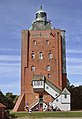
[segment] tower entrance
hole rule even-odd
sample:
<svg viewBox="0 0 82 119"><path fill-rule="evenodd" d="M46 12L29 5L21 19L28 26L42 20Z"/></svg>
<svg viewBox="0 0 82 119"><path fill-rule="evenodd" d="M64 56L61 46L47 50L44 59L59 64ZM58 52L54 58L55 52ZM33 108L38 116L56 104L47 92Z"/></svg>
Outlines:
<svg viewBox="0 0 82 119"><path fill-rule="evenodd" d="M43 95L39 95L39 111L43 111Z"/></svg>

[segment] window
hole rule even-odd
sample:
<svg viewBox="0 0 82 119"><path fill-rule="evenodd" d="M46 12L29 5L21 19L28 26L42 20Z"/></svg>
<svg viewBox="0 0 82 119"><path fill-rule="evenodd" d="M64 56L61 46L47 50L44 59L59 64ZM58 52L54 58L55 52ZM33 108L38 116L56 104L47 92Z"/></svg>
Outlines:
<svg viewBox="0 0 82 119"><path fill-rule="evenodd" d="M50 65L47 65L46 68L47 71L50 71Z"/></svg>
<svg viewBox="0 0 82 119"><path fill-rule="evenodd" d="M36 86L41 84L40 83L39 81L34 81L34 85Z"/></svg>
<svg viewBox="0 0 82 119"><path fill-rule="evenodd" d="M43 81L34 81L34 85L36 86L39 85L43 85Z"/></svg>
<svg viewBox="0 0 82 119"><path fill-rule="evenodd" d="M48 74L48 78L50 78L50 74Z"/></svg>
<svg viewBox="0 0 82 119"><path fill-rule="evenodd" d="M39 95L39 102L43 102L43 95Z"/></svg>
<svg viewBox="0 0 82 119"><path fill-rule="evenodd" d="M35 59L35 54L33 52L31 55L32 60L33 59Z"/></svg>
<svg viewBox="0 0 82 119"><path fill-rule="evenodd" d="M58 102L58 99L56 99L56 102Z"/></svg>
<svg viewBox="0 0 82 119"><path fill-rule="evenodd" d="M49 40L46 40L46 45L49 45Z"/></svg>
<svg viewBox="0 0 82 119"><path fill-rule="evenodd" d="M33 44L36 45L36 41L34 39Z"/></svg>
<svg viewBox="0 0 82 119"><path fill-rule="evenodd" d="M58 96L56 93L55 96Z"/></svg>
<svg viewBox="0 0 82 119"><path fill-rule="evenodd" d="M43 53L41 51L39 54L39 59L43 59Z"/></svg>
<svg viewBox="0 0 82 119"><path fill-rule="evenodd" d="M35 66L31 66L31 71L35 71Z"/></svg>
<svg viewBox="0 0 82 119"><path fill-rule="evenodd" d="M67 98L67 94L65 94L65 98Z"/></svg>
<svg viewBox="0 0 82 119"><path fill-rule="evenodd" d="M53 57L52 53L49 53L48 56L49 59L52 59Z"/></svg>
<svg viewBox="0 0 82 119"><path fill-rule="evenodd" d="M38 13L36 14L36 18L40 17L44 18L46 15L46 13L42 12L40 13Z"/></svg>

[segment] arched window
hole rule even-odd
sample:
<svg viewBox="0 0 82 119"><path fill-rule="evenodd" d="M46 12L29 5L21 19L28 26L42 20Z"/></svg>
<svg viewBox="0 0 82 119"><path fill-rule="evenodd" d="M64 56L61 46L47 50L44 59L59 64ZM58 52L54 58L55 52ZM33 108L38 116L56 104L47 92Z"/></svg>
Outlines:
<svg viewBox="0 0 82 119"><path fill-rule="evenodd" d="M48 74L48 78L52 77L50 76L52 75Z"/></svg>
<svg viewBox="0 0 82 119"><path fill-rule="evenodd" d="M43 59L43 53L41 52L39 52L39 59Z"/></svg>
<svg viewBox="0 0 82 119"><path fill-rule="evenodd" d="M46 45L49 45L49 40L46 40Z"/></svg>
<svg viewBox="0 0 82 119"><path fill-rule="evenodd" d="M35 54L33 52L31 55L32 60L33 59L35 59Z"/></svg>
<svg viewBox="0 0 82 119"><path fill-rule="evenodd" d="M49 53L48 56L49 59L52 59L53 58L53 54L51 53Z"/></svg>
<svg viewBox="0 0 82 119"><path fill-rule="evenodd" d="M46 68L47 71L50 71L50 65L47 65Z"/></svg>
<svg viewBox="0 0 82 119"><path fill-rule="evenodd" d="M34 39L33 44L36 45L36 40L35 41Z"/></svg>
<svg viewBox="0 0 82 119"><path fill-rule="evenodd" d="M31 71L35 71L35 66L31 66Z"/></svg>

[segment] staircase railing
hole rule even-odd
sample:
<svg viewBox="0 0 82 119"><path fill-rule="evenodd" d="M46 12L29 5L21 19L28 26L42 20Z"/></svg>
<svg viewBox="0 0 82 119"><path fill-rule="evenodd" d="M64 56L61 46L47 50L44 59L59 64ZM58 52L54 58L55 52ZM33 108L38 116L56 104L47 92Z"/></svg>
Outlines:
<svg viewBox="0 0 82 119"><path fill-rule="evenodd" d="M35 100L31 105L30 103L29 109L31 109L39 103L39 99Z"/></svg>
<svg viewBox="0 0 82 119"><path fill-rule="evenodd" d="M50 87L56 91L56 92L61 93L61 90L50 81L46 79L46 81L45 81Z"/></svg>

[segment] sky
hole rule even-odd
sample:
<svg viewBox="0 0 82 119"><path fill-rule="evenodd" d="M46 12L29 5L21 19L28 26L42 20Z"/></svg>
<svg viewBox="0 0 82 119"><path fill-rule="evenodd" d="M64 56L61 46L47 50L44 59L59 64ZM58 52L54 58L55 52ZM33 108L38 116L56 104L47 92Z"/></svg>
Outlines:
<svg viewBox="0 0 82 119"><path fill-rule="evenodd" d="M35 19L35 13L39 10L41 5L42 5L44 10L48 15L48 19L51 20L52 26L58 29L66 30L66 56L67 72L67 76L69 80L70 83L76 86L82 85L82 0L0 0L0 90L4 93L11 92L14 94L20 94L21 73L21 40L22 36L21 35L21 31L25 29L29 29L33 20Z"/></svg>

